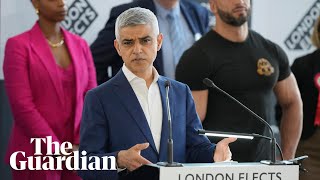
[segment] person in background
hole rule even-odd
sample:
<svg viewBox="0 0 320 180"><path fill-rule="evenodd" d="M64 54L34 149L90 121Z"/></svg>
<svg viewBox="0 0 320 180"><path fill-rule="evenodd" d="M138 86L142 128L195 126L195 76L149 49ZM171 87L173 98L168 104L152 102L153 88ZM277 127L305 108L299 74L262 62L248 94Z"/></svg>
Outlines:
<svg viewBox="0 0 320 180"><path fill-rule="evenodd" d="M299 87L303 104L303 126L302 135L297 149L296 156L308 155L310 157L303 162L303 167L309 171L308 173L300 173L300 180L315 180L319 179L320 175L320 128L319 130L320 122L320 94L319 96L320 88L320 16L316 22L314 26L313 33L311 39L313 44L317 49L312 53L296 59L292 65L291 69L295 76Z"/></svg>
<svg viewBox="0 0 320 180"><path fill-rule="evenodd" d="M168 120L166 100L166 84L170 83L169 94L172 123L173 132L172 136L175 143L173 147L174 161L182 163L191 162L215 162L231 160L231 154L228 144L236 140L235 138L227 138L214 145L204 136L198 135L197 129L202 129L201 123L197 115L190 90L186 85L160 75L154 67L153 63L162 44L163 36L159 31L157 17L149 10L144 8L136 7L125 11L118 16L115 28L116 38L114 45L124 62L123 67L114 77L107 82L89 91L86 95L80 133L80 151L86 150L88 156L97 156L101 158L105 156L116 156L116 164L119 169L126 169L120 172L116 170L104 171L77 171L83 179L106 179L117 180L119 176L123 176L145 164L156 163L160 161L167 161Z"/></svg>
<svg viewBox="0 0 320 180"><path fill-rule="evenodd" d="M53 141L57 141L60 144L67 141L72 143L75 151L79 143L79 139L80 123L84 97L87 91L96 86L96 81L95 70L90 50L85 40L65 30L60 26L60 22L63 21L67 13L66 0L32 0L32 3L39 18L31 29L23 33L8 39L6 44L3 69L5 81L5 86L14 119L13 127L5 160L9 164L9 159L11 154L17 151L23 151L26 153L24 158L22 155L17 157L17 161L26 161L28 156L34 156L35 150L34 143L30 143L31 138L44 138L51 135ZM39 179L44 180L81 179L76 173L65 169L61 171L27 170L16 170L12 169L12 175L14 180L30 180ZM42 145L42 154L46 155L46 146Z"/></svg>
<svg viewBox="0 0 320 180"><path fill-rule="evenodd" d="M96 69L98 84L101 84L115 75L122 68L122 61L120 57L113 46L113 42L115 38L115 34L114 30L116 18L124 11L132 7L141 7L149 9L156 14L159 22L160 31L162 32L164 36L163 45L154 63L154 65L160 75L164 75L171 78L175 79L175 68L183 51L188 48L205 33L209 30L209 19L210 13L208 10L192 0L137 0L130 3L117 6L111 9L110 17L105 26L99 33L97 38L91 46L91 49Z"/></svg>
<svg viewBox="0 0 320 180"><path fill-rule="evenodd" d="M291 73L288 60L284 51L276 44L266 39L256 32L248 28L248 19L250 15L250 0L210 0L210 7L216 18L216 24L211 31L205 35L183 54L176 71L176 76L177 80L188 84L192 90L192 94L195 100L196 108L206 130L216 130L229 132L252 133L269 136L269 132L265 134L267 130L265 125L236 103L216 90L209 89L201 82L205 78L209 78L219 87L227 92L237 99L268 122L275 122L274 107L274 93L282 108L283 112L282 121L280 129L281 133L281 145L285 159L290 159L294 157L297 145L300 138L302 126L302 103L299 97L300 95L294 75ZM244 140L239 140L231 145L230 148L234 155L233 159L240 162L267 160L270 159L270 145L269 141L262 139L252 141Z"/></svg>

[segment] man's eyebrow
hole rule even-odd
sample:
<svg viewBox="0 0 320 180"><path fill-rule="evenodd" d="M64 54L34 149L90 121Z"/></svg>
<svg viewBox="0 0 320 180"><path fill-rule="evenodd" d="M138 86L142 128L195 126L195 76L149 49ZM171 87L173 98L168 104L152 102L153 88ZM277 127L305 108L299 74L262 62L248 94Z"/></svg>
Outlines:
<svg viewBox="0 0 320 180"><path fill-rule="evenodd" d="M140 40L147 39L147 38L151 38L152 37L148 35L146 36L138 39Z"/></svg>
<svg viewBox="0 0 320 180"><path fill-rule="evenodd" d="M152 37L148 35L140 38L137 39L142 40L147 39ZM123 39L122 42L129 41L135 41L132 39Z"/></svg>
<svg viewBox="0 0 320 180"><path fill-rule="evenodd" d="M121 41L133 41L133 39L124 39Z"/></svg>

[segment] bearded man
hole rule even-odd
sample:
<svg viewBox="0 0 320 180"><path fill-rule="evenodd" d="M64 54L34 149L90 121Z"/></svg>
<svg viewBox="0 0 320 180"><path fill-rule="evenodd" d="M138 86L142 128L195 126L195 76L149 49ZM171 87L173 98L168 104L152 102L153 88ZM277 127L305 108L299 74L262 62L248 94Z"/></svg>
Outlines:
<svg viewBox="0 0 320 180"><path fill-rule="evenodd" d="M294 157L298 142L301 134L302 122L302 103L300 99L300 93L294 76L290 70L288 59L284 51L276 44L266 39L256 32L249 29L247 21L250 14L250 0L210 0L210 7L216 18L216 24L211 31L204 36L182 55L176 70L176 79L189 85L192 91L196 106L197 112L206 130L215 130L231 132L254 133L269 136L268 132L264 124L258 120L233 101L217 91L208 88L201 82L205 78L209 78L218 86L233 96L268 122L274 121L275 116L274 114L275 96L283 110L280 128L281 134L281 146L283 151L284 159L290 159ZM238 139L238 141L232 144L230 148L233 153L233 160L241 162L259 161L266 159L270 159L270 142L264 139L260 139L251 141Z"/></svg>

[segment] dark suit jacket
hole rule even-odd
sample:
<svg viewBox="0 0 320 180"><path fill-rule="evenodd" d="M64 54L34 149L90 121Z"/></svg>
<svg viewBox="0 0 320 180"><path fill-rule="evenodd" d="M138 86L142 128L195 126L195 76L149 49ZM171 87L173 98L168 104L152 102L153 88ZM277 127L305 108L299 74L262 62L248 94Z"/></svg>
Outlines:
<svg viewBox="0 0 320 180"><path fill-rule="evenodd" d="M116 18L124 11L130 8L135 7L141 7L149 9L156 14L155 6L153 0L138 0L133 2L115 7L111 10L110 17L105 26L99 33L97 38L90 47L91 49L95 64L98 84L100 84L110 79L107 70L110 65L112 68L112 77L116 74L122 66L123 63L120 56L117 53L114 47L113 42L115 38L115 33L114 31ZM209 11L197 3L192 0L180 0L180 4L181 10L188 24L191 31L195 34L202 34L206 33L209 29ZM164 70L162 59L162 51L160 50L156 59L154 65L160 75L163 75Z"/></svg>
<svg viewBox="0 0 320 180"><path fill-rule="evenodd" d="M315 74L320 73L320 50L316 50L315 52L299 58L295 60L291 68L295 76L300 90L301 96L303 103L303 129L301 139L306 139L310 137L314 133L315 129L314 122L316 112L316 108L318 103L318 96L319 92L316 87L314 83L314 78Z"/></svg>
<svg viewBox="0 0 320 180"><path fill-rule="evenodd" d="M109 81L88 92L86 96L80 133L80 151L86 150L89 156L116 156L119 151L127 149L139 143L149 142L149 147L141 152L141 155L153 163L167 160L168 118L167 120L165 97L165 83L168 79L171 83L169 95L172 120L174 147L174 161L179 162L213 162L213 153L215 146L204 136L198 135L196 130L202 128L202 126L196 112L194 103L190 90L187 85L166 78L162 76L159 77L158 83L161 95L163 113L163 117L160 147L159 153L157 152L149 126L143 111L133 90L121 69L118 74ZM78 174L84 179L118 179L117 171L83 171Z"/></svg>

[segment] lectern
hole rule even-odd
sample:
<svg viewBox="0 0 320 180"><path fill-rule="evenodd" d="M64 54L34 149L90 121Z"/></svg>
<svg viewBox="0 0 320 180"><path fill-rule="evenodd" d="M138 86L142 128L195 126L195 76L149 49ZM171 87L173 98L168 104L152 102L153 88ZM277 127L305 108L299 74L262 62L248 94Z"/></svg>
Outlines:
<svg viewBox="0 0 320 180"><path fill-rule="evenodd" d="M136 170L130 173L127 176L119 178L122 180L272 180L299 180L299 165L272 165L272 166L259 163L247 163L225 162L221 163L199 163L183 164L183 167L167 167L159 166L155 164L147 165L143 166Z"/></svg>

